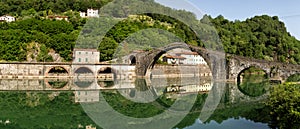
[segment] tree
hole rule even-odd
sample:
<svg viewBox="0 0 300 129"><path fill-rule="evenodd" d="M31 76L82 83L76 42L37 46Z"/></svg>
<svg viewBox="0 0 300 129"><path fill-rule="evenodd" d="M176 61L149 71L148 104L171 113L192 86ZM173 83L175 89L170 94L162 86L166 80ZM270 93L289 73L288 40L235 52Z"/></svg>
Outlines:
<svg viewBox="0 0 300 129"><path fill-rule="evenodd" d="M267 106L271 109L270 115L271 115L273 119L272 124L276 124L271 126L277 126L281 129L287 129L285 128L294 129L298 129L300 125L300 106L299 108L300 100L300 85L288 84L283 84L285 85L275 86L271 92L271 94L267 103L266 102Z"/></svg>

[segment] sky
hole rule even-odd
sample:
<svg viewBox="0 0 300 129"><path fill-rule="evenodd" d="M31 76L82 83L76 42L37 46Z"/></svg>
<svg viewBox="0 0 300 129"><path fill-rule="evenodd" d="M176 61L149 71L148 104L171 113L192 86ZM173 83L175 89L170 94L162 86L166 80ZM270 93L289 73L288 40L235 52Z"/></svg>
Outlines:
<svg viewBox="0 0 300 129"><path fill-rule="evenodd" d="M197 17L201 17L201 15L206 14L210 15L213 17L218 17L216 16L221 15L228 19L232 21L237 20L242 21L257 15L264 15L264 14L272 16L278 16L281 21L285 23L288 31L293 36L300 40L300 0L290 0L286 1L282 0L154 0L160 3L170 7L180 9L184 9L189 11L196 12Z"/></svg>

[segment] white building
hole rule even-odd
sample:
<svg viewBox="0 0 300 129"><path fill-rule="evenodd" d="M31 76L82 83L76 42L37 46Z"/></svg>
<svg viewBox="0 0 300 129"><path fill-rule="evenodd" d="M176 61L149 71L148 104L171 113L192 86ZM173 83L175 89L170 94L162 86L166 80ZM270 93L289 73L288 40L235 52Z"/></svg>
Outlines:
<svg viewBox="0 0 300 129"><path fill-rule="evenodd" d="M12 22L15 21L15 18L11 16L7 15L2 16L0 17L0 21Z"/></svg>
<svg viewBox="0 0 300 129"><path fill-rule="evenodd" d="M176 53L177 56L180 56L185 58L185 61L184 59L183 64L194 65L204 64L205 65L207 64L203 57L198 54L199 53L193 52L185 52L181 53Z"/></svg>
<svg viewBox="0 0 300 129"><path fill-rule="evenodd" d="M89 9L87 11L87 17L99 17L99 10Z"/></svg>
<svg viewBox="0 0 300 129"><path fill-rule="evenodd" d="M80 17L86 17L86 12L80 12Z"/></svg>
<svg viewBox="0 0 300 129"><path fill-rule="evenodd" d="M163 62L167 62L169 64L178 64L176 65L180 64L184 64L184 61L187 59L185 57L179 56L175 56L167 55L163 57Z"/></svg>
<svg viewBox="0 0 300 129"><path fill-rule="evenodd" d="M80 12L80 16L83 17L99 17L99 10L89 9L87 9L87 13L85 12Z"/></svg>
<svg viewBox="0 0 300 129"><path fill-rule="evenodd" d="M163 62L167 62L169 64L177 64L194 65L207 65L207 64L203 57L199 55L197 54L199 53L193 52L182 52L180 53L175 53L175 55L165 55L163 58Z"/></svg>
<svg viewBox="0 0 300 129"><path fill-rule="evenodd" d="M89 63L87 64L99 63L100 61L100 51L99 53L97 49L74 49L73 56L73 63Z"/></svg>

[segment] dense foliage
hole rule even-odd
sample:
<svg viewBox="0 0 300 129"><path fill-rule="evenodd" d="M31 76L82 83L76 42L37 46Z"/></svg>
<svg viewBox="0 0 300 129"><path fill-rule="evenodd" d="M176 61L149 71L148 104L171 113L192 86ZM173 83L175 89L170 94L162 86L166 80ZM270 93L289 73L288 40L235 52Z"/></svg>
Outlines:
<svg viewBox="0 0 300 129"><path fill-rule="evenodd" d="M300 87L299 85L289 84L284 84L286 85L282 85L274 87L272 91L269 99L267 103L271 110L270 114L273 119L273 124L272 126L278 127L282 129L288 129L286 128L293 129L298 129L300 125L300 106L299 108L300 100Z"/></svg>
<svg viewBox="0 0 300 129"><path fill-rule="evenodd" d="M41 46L41 52L38 56L38 61L52 61L46 59L50 58L47 55L48 49L53 49L58 53L66 60L71 60L73 47L79 33L76 29L72 23L65 21L55 21L47 19L41 19L31 18L28 19L17 21L13 23L0 23L0 29L1 27L0 33L1 37L0 42L0 54L1 52L0 60L13 61L25 61L27 53L32 49L39 49L37 48L28 48L29 44L33 42L39 43Z"/></svg>
<svg viewBox="0 0 300 129"><path fill-rule="evenodd" d="M88 34L83 37L86 42L98 44L98 48L101 52L101 60L105 61L113 59L116 51L124 54L128 53L133 49L143 49L148 50L154 47L159 47L160 43L164 43L173 42L175 38L170 38L170 34L164 33L160 33L164 30L172 34L188 44L219 50L223 50L228 53L261 59L286 62L296 64L300 64L300 42L288 33L284 24L276 16L272 17L266 15L258 16L242 21L230 21L221 16L215 18L205 15L200 21L196 19L195 15L189 12L181 10L176 11L158 4L151 0L147 1L133 0L135 3L131 4L123 0L115 1L108 4L110 10L100 10L104 13L117 18L111 20L112 23L118 23L100 40L99 34L95 33L106 25L95 25L98 29L93 29L93 26L82 26L86 23L86 19L80 18L78 11L86 11L87 8L100 8L111 0L82 0L52 0L48 1L30 0L25 2L20 0L2 0L0 3L1 8L0 15L9 14L17 17L18 21L13 23L0 23L0 44L1 60L12 61L25 61L28 54L28 44L34 42L45 45L46 49L39 55L37 61L51 61L51 57L47 57L47 52L52 49L59 53L67 62L72 59L72 51L80 31L84 34ZM148 10L155 10L159 12L169 12L172 16L182 18L180 19L172 18L165 15L148 13L133 17L126 17L135 12L142 4L149 5ZM48 19L48 15L62 15L70 17L68 21L57 21ZM150 28L156 28L160 31L142 32L139 36L131 34ZM124 49L130 48L130 50L119 50L118 46ZM223 46L217 43L221 41ZM189 27L193 26L193 30Z"/></svg>
<svg viewBox="0 0 300 129"><path fill-rule="evenodd" d="M210 19L217 29L221 40L223 41L224 48L227 53L256 58L261 59L278 61L296 64L296 63L300 64L300 42L288 33L285 26L283 22L279 21L277 16L272 17L265 15L260 16L256 16L248 19L244 21L230 21L224 18L223 16L219 16L214 19L208 16L203 17L207 19Z"/></svg>
<svg viewBox="0 0 300 129"><path fill-rule="evenodd" d="M79 11L86 11L87 8L100 8L107 3L111 1L112 0L25 0L27 1L21 0L1 0L0 3L0 15L10 14L11 15L16 16L20 16L24 14L29 11L35 11L37 12L49 10L54 13L62 13L70 10Z"/></svg>

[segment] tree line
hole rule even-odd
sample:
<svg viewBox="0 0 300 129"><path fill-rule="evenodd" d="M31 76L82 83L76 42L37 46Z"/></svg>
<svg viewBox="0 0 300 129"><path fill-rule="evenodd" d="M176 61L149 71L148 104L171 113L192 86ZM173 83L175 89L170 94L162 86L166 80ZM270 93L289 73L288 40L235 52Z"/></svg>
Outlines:
<svg viewBox="0 0 300 129"><path fill-rule="evenodd" d="M153 1L140 1L136 0L137 4L131 5L124 0L120 0L122 7L113 3L109 5L112 8L122 8L117 13L113 10L108 10L104 12L118 18L109 19L117 23L100 41L97 32L106 25L85 26L86 20L94 20L92 19L85 19L80 17L78 11L83 11L91 7L100 8L110 1L106 1L88 0L84 1L78 0L51 0L47 1L33 0L26 1L14 0L3 0L0 2L1 8L0 15L8 13L21 16L21 20L11 23L0 23L1 44L0 51L2 54L0 60L11 61L25 61L28 49L28 44L33 42L44 45L48 49L44 49L44 54L39 56L39 61L44 60L45 55L51 48L58 53L67 61L71 61L72 57L72 51L78 38L82 38L87 42L92 42L96 44L101 44L97 47L101 54L101 61L111 60L114 56L115 52L129 53L132 49L142 49L149 50L155 47L159 47L161 43L166 43L176 41L182 41L194 45L219 50L223 49L227 53L261 59L285 62L295 64L300 64L300 45L299 41L288 33L284 24L275 16L271 17L266 15L258 16L242 21L230 21L221 16L214 18L210 16L206 15L199 21L194 14L183 10L174 10L157 4ZM149 13L137 15L138 16L123 18L131 13L143 3L154 6L156 10L171 12L171 15L176 16L184 17L184 19L189 19L189 24L193 26L193 29L183 21L165 15ZM65 15L69 17L69 21L58 21L43 18L51 13L55 13ZM142 32L138 35L131 35L141 30L155 28L161 29L150 32ZM129 49L119 51L120 46ZM82 34L86 33L88 34L80 37L80 33ZM152 37L160 37L155 40ZM94 27L99 26L98 30ZM221 47L218 43L222 43ZM196 28L196 35L194 28Z"/></svg>

